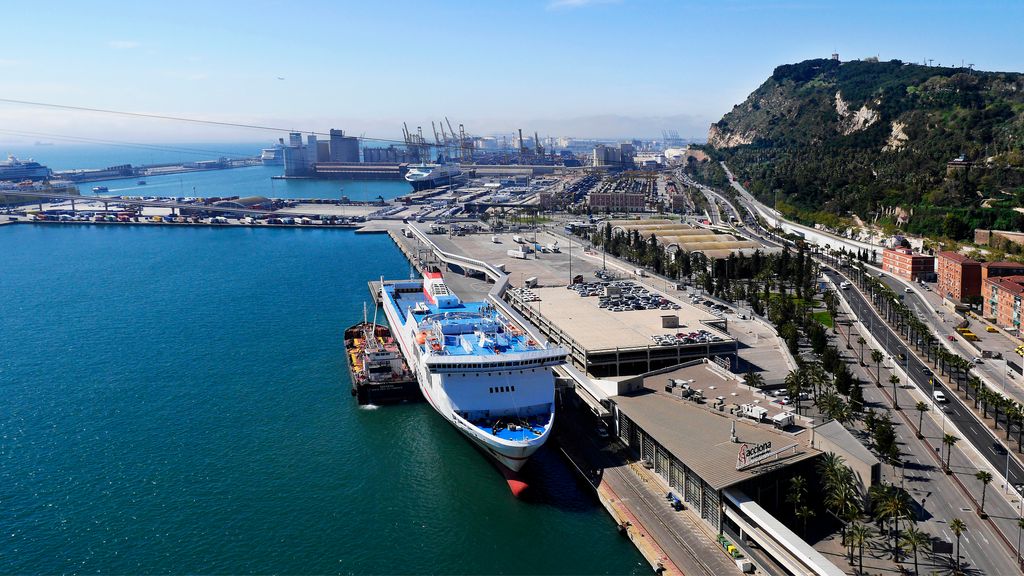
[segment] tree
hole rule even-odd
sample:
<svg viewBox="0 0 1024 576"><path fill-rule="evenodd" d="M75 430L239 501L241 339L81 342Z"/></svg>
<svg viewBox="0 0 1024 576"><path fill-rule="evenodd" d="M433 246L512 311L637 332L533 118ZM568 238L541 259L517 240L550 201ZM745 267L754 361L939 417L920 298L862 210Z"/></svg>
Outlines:
<svg viewBox="0 0 1024 576"><path fill-rule="evenodd" d="M915 403L915 408L919 413L919 423L917 436L919 439L923 437L923 417L924 413L929 411L930 409L929 405L923 401L919 401Z"/></svg>
<svg viewBox="0 0 1024 576"><path fill-rule="evenodd" d="M804 504L807 491L806 479L800 475L796 475L790 479L790 489L786 499L786 501L794 505L794 514L795 516L800 506Z"/></svg>
<svg viewBox="0 0 1024 576"><path fill-rule="evenodd" d="M876 382L880 384L880 365L884 358L884 354L878 350L871 350L871 357L872 361L876 364Z"/></svg>
<svg viewBox="0 0 1024 576"><path fill-rule="evenodd" d="M900 382L899 377L895 374L890 375L890 382L893 387L893 406L895 410L901 410L898 402L897 391L897 387Z"/></svg>
<svg viewBox="0 0 1024 576"><path fill-rule="evenodd" d="M960 556L959 551L960 545L960 541L962 534L967 528L966 524L958 518L954 518L950 523L949 526L956 538L956 548L955 552L956 556L955 561L955 573L960 574Z"/></svg>
<svg viewBox="0 0 1024 576"><path fill-rule="evenodd" d="M797 369L789 372L784 381L787 393L791 400L795 402L797 413L800 414L800 396L803 391L805 378L802 367L798 367Z"/></svg>
<svg viewBox="0 0 1024 576"><path fill-rule="evenodd" d="M950 464L951 450L954 445L959 441L959 438L947 433L944 436L942 441L945 446L947 451L945 465L945 470L947 474L950 472Z"/></svg>
<svg viewBox="0 0 1024 576"><path fill-rule="evenodd" d="M982 483L982 490L979 514L983 519L986 515L984 510L987 485L992 481L993 477L991 473L980 469L974 476Z"/></svg>
<svg viewBox="0 0 1024 576"><path fill-rule="evenodd" d="M911 525L904 532L901 538L904 545L912 551L914 560L914 571L915 575L919 574L918 555L919 550L929 545L932 539L924 532L919 529L915 526Z"/></svg>
<svg viewBox="0 0 1024 576"><path fill-rule="evenodd" d="M863 553L864 545L874 534L872 528L868 525L858 522L851 526L849 530L851 551L851 565L852 563L852 551L855 546L858 550L858 571L863 574Z"/></svg>
<svg viewBox="0 0 1024 576"><path fill-rule="evenodd" d="M765 383L764 377L759 373L752 370L747 372L744 376L744 382L748 387L762 389Z"/></svg>
<svg viewBox="0 0 1024 576"><path fill-rule="evenodd" d="M859 359L862 364L864 355L864 345L866 344L866 340L862 336L858 335L857 342L860 347L860 354Z"/></svg>
<svg viewBox="0 0 1024 576"><path fill-rule="evenodd" d="M809 518L814 516L814 510L810 507L805 504L799 507L796 511L796 517L802 521L802 527L803 537L806 538L807 534L807 522Z"/></svg>

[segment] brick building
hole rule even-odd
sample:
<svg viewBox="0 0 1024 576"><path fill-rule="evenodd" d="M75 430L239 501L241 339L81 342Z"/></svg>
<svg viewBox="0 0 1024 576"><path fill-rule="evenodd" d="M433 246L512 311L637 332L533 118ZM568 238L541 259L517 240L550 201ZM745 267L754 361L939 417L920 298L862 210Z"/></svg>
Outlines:
<svg viewBox="0 0 1024 576"><path fill-rule="evenodd" d="M944 297L948 296L960 301L970 297L978 297L981 293L981 263L955 252L939 252L936 259L937 273L937 292Z"/></svg>
<svg viewBox="0 0 1024 576"><path fill-rule="evenodd" d="M930 255L918 254L906 248L895 248L883 250L882 270L904 279L913 281L920 280L931 280L935 275L935 257Z"/></svg>
<svg viewBox="0 0 1024 576"><path fill-rule="evenodd" d="M981 280L983 283L989 278L1013 276L1017 276L1024 275L1024 264L1007 261L999 261L995 262L985 262L980 264L981 268Z"/></svg>
<svg viewBox="0 0 1024 576"><path fill-rule="evenodd" d="M985 317L994 318L997 325L1005 328L1020 329L1021 322L1021 302L1024 295L1024 275L1007 276L987 278L984 283L983 303Z"/></svg>

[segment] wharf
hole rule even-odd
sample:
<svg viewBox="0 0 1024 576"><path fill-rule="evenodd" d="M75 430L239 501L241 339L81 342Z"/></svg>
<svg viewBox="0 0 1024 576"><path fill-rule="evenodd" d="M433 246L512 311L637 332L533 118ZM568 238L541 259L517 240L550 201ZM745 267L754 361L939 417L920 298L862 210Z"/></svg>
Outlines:
<svg viewBox="0 0 1024 576"><path fill-rule="evenodd" d="M726 555L707 524L688 509L677 511L665 497L667 490L657 475L639 465L627 447L614 438L598 438L588 433L601 423L584 403L582 395L568 394L565 389L559 396L559 417L561 424L555 427L553 440L590 488L618 526L620 532L631 540L657 574L738 575L742 573L734 560ZM441 235L430 237L430 242L441 244L443 248L406 237L396 230L391 230L390 236L412 265L418 268L439 258L433 251L439 249L465 255L467 245L451 245L450 239ZM493 250L498 258L485 254L471 254L483 261L504 260L499 256L511 243L505 242L492 247L491 235L478 235L459 239L467 242L480 241L470 251ZM475 283L472 291L488 286L487 281L456 273L445 278L459 284ZM537 328L521 317L520 321L530 333L540 333ZM376 299L380 282L369 282L369 289ZM567 258L567 255L544 255L546 259ZM549 272L552 286L557 282L556 275ZM463 294L463 290L451 285L456 294Z"/></svg>
<svg viewBox="0 0 1024 576"><path fill-rule="evenodd" d="M578 472L616 523L620 532L631 540L655 571L662 574L676 574L717 576L742 573L733 560L726 555L707 531L705 523L688 510L676 511L665 497L666 490L658 478L628 454L628 450L615 439L594 438L583 433L598 424L585 407L574 407L563 401L559 408L560 426L556 427L556 440L563 455Z"/></svg>

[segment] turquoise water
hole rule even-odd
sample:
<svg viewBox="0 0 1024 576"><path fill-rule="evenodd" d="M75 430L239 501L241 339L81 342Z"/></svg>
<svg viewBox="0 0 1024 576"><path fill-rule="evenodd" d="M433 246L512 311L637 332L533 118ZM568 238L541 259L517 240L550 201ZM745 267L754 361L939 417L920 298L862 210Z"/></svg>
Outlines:
<svg viewBox="0 0 1024 576"><path fill-rule="evenodd" d="M543 449L529 467L536 493L530 501L514 500L496 469L425 404L363 410L351 399L342 351L341 330L361 319L367 278L408 276L408 266L386 236L317 229L235 229L0 225L0 343L0 573L430 573L647 574L650 570L589 494L583 492L554 449Z"/></svg>

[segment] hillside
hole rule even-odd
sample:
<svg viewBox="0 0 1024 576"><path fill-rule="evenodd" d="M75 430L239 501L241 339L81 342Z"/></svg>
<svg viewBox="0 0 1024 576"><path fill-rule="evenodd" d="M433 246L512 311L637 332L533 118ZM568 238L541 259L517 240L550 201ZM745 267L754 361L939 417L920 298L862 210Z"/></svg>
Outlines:
<svg viewBox="0 0 1024 576"><path fill-rule="evenodd" d="M716 159L723 159L760 199L773 203L776 191L786 211L807 217L816 211L844 215L851 212L866 220L903 227L910 232L966 238L975 226L1015 229L1024 228L1024 216L1012 209L1024 204L1024 74L983 72L959 68L932 67L894 62L815 60L781 66L742 103L709 128L708 147ZM963 154L965 163L946 165Z"/></svg>

